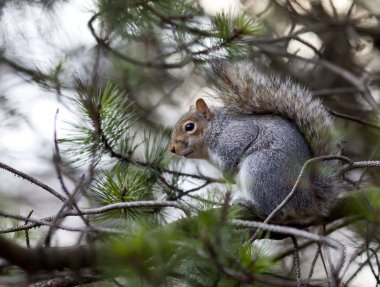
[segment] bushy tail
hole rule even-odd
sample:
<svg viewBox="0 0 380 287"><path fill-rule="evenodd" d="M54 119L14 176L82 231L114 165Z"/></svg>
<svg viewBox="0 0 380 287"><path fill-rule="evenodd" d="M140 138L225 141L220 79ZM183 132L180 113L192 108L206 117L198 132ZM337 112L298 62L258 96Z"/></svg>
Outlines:
<svg viewBox="0 0 380 287"><path fill-rule="evenodd" d="M284 80L277 76L261 72L251 64L238 62L239 63L228 64L224 62L215 62L211 65L217 77L215 86L218 98L224 106L236 112L248 114L264 114L269 113L281 115L293 121L303 134L309 145L314 157L325 155L334 155L339 154L339 147L334 137L334 133L332 119L327 110L318 99L313 98L308 90L288 79Z"/></svg>

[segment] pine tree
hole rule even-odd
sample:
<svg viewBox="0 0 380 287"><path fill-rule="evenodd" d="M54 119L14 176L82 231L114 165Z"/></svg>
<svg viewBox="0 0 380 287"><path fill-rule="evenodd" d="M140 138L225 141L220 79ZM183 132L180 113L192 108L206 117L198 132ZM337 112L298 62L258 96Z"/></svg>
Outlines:
<svg viewBox="0 0 380 287"><path fill-rule="evenodd" d="M14 57L11 44L4 40L0 52L0 64L10 75L20 75L23 81L35 84L48 95L56 94L56 100L74 110L78 118L65 124L67 132L55 131L52 167L60 184L60 190L53 189L35 178L1 162L0 168L45 190L62 202L60 209L50 217L40 219L31 213L1 205L0 258L4 258L0 272L0 285L71 286L96 282L101 285L136 286L337 286L350 283L362 268L368 268L379 285L379 218L380 198L378 168L378 115L380 108L373 95L379 91L378 68L361 62L360 57L350 54L360 48L361 40L370 38L378 61L379 26L363 25L361 21L380 21L376 10L366 1L355 1L344 14L333 6L334 2L268 1L266 9L257 14L248 0L241 11L222 11L215 15L208 15L197 1L154 0L96 0L91 10L88 28L94 40L94 45L84 51L74 48L47 68L37 61ZM163 124L162 105L178 109L178 97L176 90L186 91L185 82L192 78L192 88L208 85L212 80L208 76L208 63L216 58L228 61L249 60L290 75L311 88L316 96L321 97L348 132L342 159L348 183L355 191L343 195L328 217L311 225L284 226L262 223L263 219L240 207L231 206L231 190L236 187L223 179L185 170L183 161L169 154L170 128ZM0 8L3 16L13 9L39 9L51 17L58 15L61 8L76 1L18 1L0 0ZM68 247L52 246L54 236L59 229L80 233L77 245ZM5 95L0 97L0 105L4 119L18 121L27 119ZM313 58L290 51L288 46L293 40L314 52ZM330 233L347 229L353 234L351 245ZM323 43L320 47L302 38L304 32L315 33ZM74 216L80 218L83 227L68 226L63 219ZM280 24L291 28L287 34L275 35ZM317 262L324 268L322 273L312 276ZM365 257L364 263L352 264L361 254ZM349 99L354 105L341 103L340 96ZM69 177L75 180L72 188L66 184ZM272 246L280 246L281 250L274 252ZM80 205L79 199L84 200L88 207ZM359 177L349 172L359 170ZM60 122L60 113L56 114L56 122ZM10 36L4 30L4 39ZM296 25L304 25L298 31Z"/></svg>

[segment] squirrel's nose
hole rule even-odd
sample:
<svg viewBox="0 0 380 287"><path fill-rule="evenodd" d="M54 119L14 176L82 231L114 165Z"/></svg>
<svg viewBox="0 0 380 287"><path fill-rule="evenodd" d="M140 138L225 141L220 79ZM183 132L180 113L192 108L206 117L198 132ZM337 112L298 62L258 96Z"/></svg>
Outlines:
<svg viewBox="0 0 380 287"><path fill-rule="evenodd" d="M172 153L175 153L175 147L173 143L171 146L170 144L170 148L169 148Z"/></svg>

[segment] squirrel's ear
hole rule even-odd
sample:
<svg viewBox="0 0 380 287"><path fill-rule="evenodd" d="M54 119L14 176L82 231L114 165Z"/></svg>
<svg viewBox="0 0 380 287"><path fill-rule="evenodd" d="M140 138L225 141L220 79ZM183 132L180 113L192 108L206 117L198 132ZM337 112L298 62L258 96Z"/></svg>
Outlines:
<svg viewBox="0 0 380 287"><path fill-rule="evenodd" d="M207 121L210 121L212 117L213 114L212 113L209 109L207 105L203 99L201 98L200 98L196 100L196 106L195 104L196 110L196 111L202 114Z"/></svg>

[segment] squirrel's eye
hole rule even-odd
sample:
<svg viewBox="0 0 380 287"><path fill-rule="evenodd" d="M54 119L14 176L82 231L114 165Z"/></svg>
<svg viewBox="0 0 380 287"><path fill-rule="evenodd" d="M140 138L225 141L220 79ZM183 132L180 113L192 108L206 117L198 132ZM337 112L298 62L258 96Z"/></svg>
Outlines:
<svg viewBox="0 0 380 287"><path fill-rule="evenodd" d="M185 130L188 132L193 131L195 127L194 123L187 123L185 127Z"/></svg>

